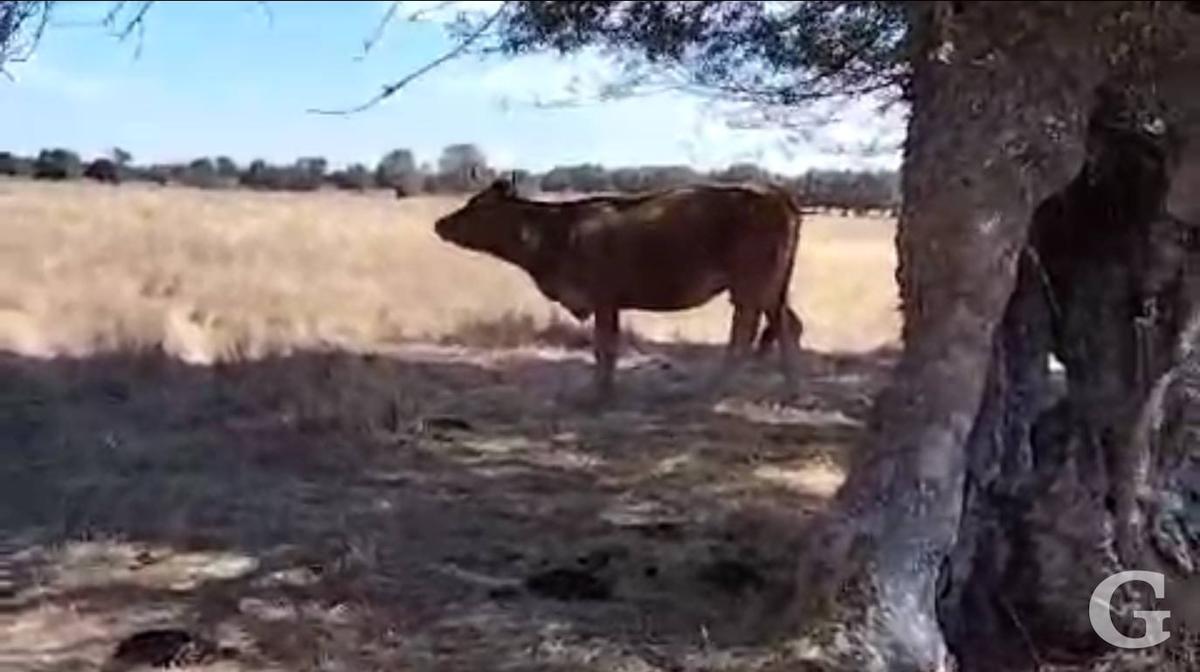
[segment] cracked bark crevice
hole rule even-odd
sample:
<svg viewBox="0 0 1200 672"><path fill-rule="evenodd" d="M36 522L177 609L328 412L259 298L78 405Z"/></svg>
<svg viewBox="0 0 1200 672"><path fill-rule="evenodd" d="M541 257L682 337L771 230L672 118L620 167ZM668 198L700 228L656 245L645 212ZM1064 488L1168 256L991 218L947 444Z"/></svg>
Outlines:
<svg viewBox="0 0 1200 672"><path fill-rule="evenodd" d="M1170 577L1182 617L1189 601L1181 598L1200 558L1200 526L1191 526L1188 505L1200 446L1167 419L1200 412L1195 406L1197 357L1194 348L1200 287L1200 228L1168 213L1165 203L1178 162L1178 139L1141 119L1153 111L1129 108L1129 99L1101 99L1090 126L1088 159L1072 184L1038 207L1013 294L995 338L984 403L967 447L969 462L962 533L942 580L941 619L964 670L997 671L1041 669L1048 664L1085 666L1122 656L1093 632L1085 606L1095 585L1118 570L1160 568ZM1142 626L1131 611L1155 608L1155 599L1144 587L1130 586L1115 603L1119 628L1135 637ZM1065 365L1065 377L1056 393L1047 366L1051 353ZM1200 622L1177 617L1178 642ZM1196 655L1166 646L1154 655Z"/></svg>
<svg viewBox="0 0 1200 672"><path fill-rule="evenodd" d="M1200 58L1186 50L1200 24L1177 3L1028 3L1014 9L985 1L945 12L946 3L913 3L915 57L903 182L904 208L897 236L905 347L890 386L877 400L871 442L860 451L828 514L810 527L810 547L799 564L793 656L785 669L869 672L1003 672L1074 669L1113 663L1113 649L1092 631L1087 606L1099 581L1131 564L1172 568L1167 593L1186 596L1200 533L1200 511L1190 503L1198 451L1187 417L1200 419L1189 354L1182 342L1192 315L1198 235L1180 215L1200 199L1179 175L1200 179ZM1134 637L1139 623L1130 612L1150 604L1147 586L1127 585L1115 601L1117 628ZM1154 669L1198 669L1196 650L1164 647ZM1052 376L1047 366L1051 353L1065 365L1065 377Z"/></svg>

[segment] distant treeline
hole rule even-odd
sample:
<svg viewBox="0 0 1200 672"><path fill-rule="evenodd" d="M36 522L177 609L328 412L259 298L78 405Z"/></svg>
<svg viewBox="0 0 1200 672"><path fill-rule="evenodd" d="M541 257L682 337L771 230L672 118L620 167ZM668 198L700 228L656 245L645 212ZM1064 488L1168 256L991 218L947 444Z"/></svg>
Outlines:
<svg viewBox="0 0 1200 672"><path fill-rule="evenodd" d="M435 165L417 163L411 151L402 148L387 153L373 169L359 163L333 171L322 157L303 157L288 165L274 165L258 159L242 167L228 157L198 158L186 163L137 165L129 153L119 148L107 155L85 162L74 151L50 148L31 158L0 151L0 174L47 180L72 180L85 178L116 184L126 181L145 181L164 185L173 183L206 189L242 188L269 191L313 191L327 186L351 191L390 189L400 197L425 193L439 194L470 193L484 186L498 174L478 147L469 143L446 146ZM728 183L775 183L793 191L808 208L838 208L845 211L895 210L899 200L898 178L894 172L814 170L799 176L780 176L751 163L739 163L725 169L703 173L686 166L652 166L609 168L594 164L560 166L540 174L516 171L519 187L527 191L586 193L612 192L631 193L667 188L702 181Z"/></svg>

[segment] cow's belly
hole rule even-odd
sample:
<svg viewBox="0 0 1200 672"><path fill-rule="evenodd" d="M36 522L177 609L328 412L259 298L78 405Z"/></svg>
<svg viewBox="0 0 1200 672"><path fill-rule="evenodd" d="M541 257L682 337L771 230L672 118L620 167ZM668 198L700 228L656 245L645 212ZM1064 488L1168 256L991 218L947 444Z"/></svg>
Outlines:
<svg viewBox="0 0 1200 672"><path fill-rule="evenodd" d="M714 272L703 276L659 277L637 284L624 287L619 299L622 308L657 311L679 311L698 307L708 302L727 288L727 282L724 274Z"/></svg>

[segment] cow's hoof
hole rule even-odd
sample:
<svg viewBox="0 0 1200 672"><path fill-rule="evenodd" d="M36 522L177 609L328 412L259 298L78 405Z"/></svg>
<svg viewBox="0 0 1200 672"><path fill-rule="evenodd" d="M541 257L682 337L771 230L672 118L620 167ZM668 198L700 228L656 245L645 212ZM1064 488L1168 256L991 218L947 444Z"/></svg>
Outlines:
<svg viewBox="0 0 1200 672"><path fill-rule="evenodd" d="M692 400L697 403L714 404L722 400L729 391L730 385L728 376L718 375L705 380L694 387L690 395Z"/></svg>
<svg viewBox="0 0 1200 672"><path fill-rule="evenodd" d="M586 412L597 412L613 406L616 402L616 394L610 390L598 390L594 387L568 394L565 398L565 404L576 410Z"/></svg>
<svg viewBox="0 0 1200 672"><path fill-rule="evenodd" d="M783 389L780 396L780 401L783 405L790 406L802 406L807 397L799 390L790 386Z"/></svg>

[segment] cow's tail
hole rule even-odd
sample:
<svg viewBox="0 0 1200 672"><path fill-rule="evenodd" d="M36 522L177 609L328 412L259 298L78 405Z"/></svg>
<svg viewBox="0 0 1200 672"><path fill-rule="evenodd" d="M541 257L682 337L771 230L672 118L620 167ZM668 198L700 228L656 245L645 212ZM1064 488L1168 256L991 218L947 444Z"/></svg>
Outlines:
<svg viewBox="0 0 1200 672"><path fill-rule="evenodd" d="M766 355L779 337L780 320L786 321L789 327L788 332L799 342L803 329L802 321L789 304L789 291L799 244L803 221L803 209L796 196L787 189L776 187L777 191L784 201L791 216L792 223L783 266L783 277L779 284L779 295L767 317L766 324L758 339L757 352L760 357Z"/></svg>

